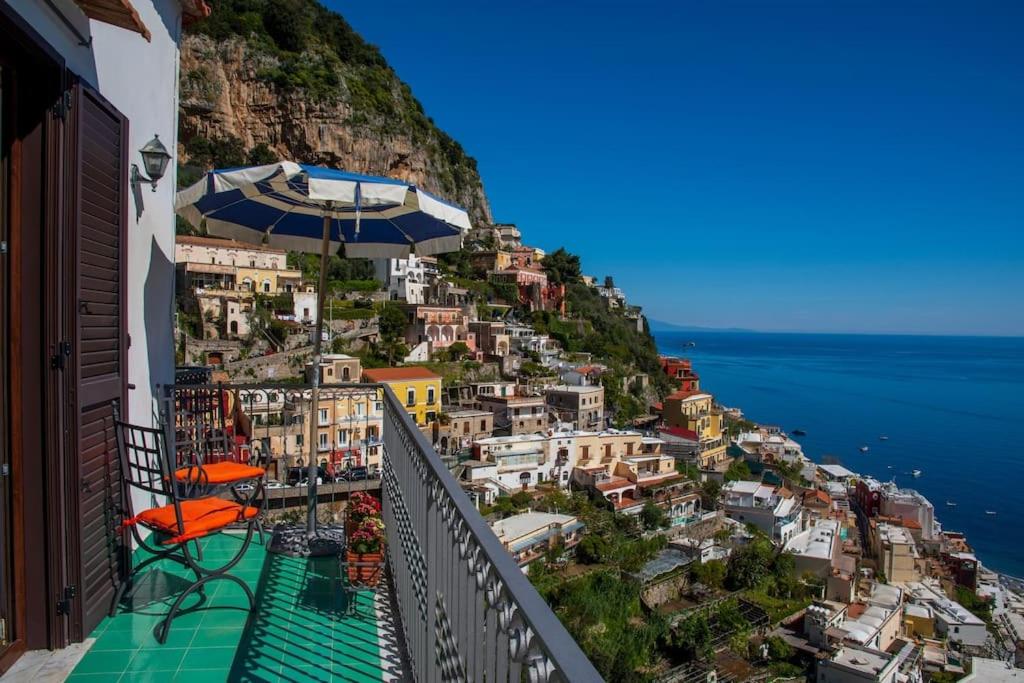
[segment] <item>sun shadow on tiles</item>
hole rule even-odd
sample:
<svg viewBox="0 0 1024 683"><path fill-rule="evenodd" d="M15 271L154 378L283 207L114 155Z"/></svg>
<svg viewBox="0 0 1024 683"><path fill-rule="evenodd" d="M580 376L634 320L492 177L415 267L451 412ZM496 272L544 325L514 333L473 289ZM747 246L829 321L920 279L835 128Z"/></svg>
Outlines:
<svg viewBox="0 0 1024 683"><path fill-rule="evenodd" d="M314 680L378 681L392 677L384 671L372 602L369 597L356 599L366 603L352 613L343 592L337 559L333 557L305 559L267 553L264 558L256 590L258 607L253 619L242 635L231 669L231 680L296 682Z"/></svg>

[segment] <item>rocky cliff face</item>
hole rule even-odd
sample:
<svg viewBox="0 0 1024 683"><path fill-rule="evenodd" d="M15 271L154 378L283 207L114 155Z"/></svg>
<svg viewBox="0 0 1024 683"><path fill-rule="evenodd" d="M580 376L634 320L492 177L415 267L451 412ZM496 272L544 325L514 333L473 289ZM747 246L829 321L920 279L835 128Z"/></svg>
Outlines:
<svg viewBox="0 0 1024 683"><path fill-rule="evenodd" d="M202 32L185 36L181 46L180 109L180 158L187 163L192 140L238 138L247 151L264 144L278 158L343 168L351 171L398 178L467 208L475 224L492 223L490 208L474 160L427 119L406 85L385 71L385 79L363 69L334 61L322 64L313 87L294 84L292 65L240 36L218 41ZM373 78L373 91L367 92L368 72Z"/></svg>

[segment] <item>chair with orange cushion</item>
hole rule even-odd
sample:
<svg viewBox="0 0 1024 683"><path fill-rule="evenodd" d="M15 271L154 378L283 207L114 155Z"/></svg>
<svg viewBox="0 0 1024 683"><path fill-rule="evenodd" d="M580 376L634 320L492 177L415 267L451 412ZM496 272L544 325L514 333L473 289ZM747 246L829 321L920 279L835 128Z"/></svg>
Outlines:
<svg viewBox="0 0 1024 683"><path fill-rule="evenodd" d="M262 520L266 504L266 468L248 458L245 463L230 459L238 450L230 448L230 438L225 434L208 438L207 442L216 442L220 447L203 449L206 453L186 443L179 448L176 459L177 463L174 476L179 485L179 493L184 498L206 497L216 490L227 489L238 504L260 508L260 514L255 523L262 544L264 538ZM240 489L241 484L251 484Z"/></svg>
<svg viewBox="0 0 1024 683"><path fill-rule="evenodd" d="M167 451L165 434L161 430L123 423L117 416L115 423L126 509L123 526L131 528L134 538L150 555L131 570L116 592L110 610L110 615L114 616L122 599L145 568L163 559L180 563L195 574L195 579L176 599L167 615L158 628L157 637L160 643L165 641L172 622L187 596L198 590L202 596L205 584L217 580L228 580L242 587L249 601L250 615L254 613L255 601L251 590L245 582L227 572L242 559L252 540L260 508L234 500L228 500L210 495L194 498L182 498L173 455ZM242 525L246 533L240 540L239 551L230 559L217 568L201 567L189 547L189 542ZM131 489L136 489L164 499L166 504L135 513ZM139 532L140 527L151 530L152 534L145 540ZM201 476L210 479L210 469L205 469ZM262 489L262 479L258 479L255 488ZM230 473L226 469L223 477L228 477Z"/></svg>

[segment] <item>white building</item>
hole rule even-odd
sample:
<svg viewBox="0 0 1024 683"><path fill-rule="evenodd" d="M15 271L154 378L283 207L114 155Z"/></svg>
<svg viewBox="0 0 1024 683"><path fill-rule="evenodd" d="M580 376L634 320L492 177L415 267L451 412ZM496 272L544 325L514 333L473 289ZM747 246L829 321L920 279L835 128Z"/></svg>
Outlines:
<svg viewBox="0 0 1024 683"><path fill-rule="evenodd" d="M426 304L426 292L436 273L436 259L428 259L410 254L409 258L395 259L374 259L375 277L384 283L384 288L390 300L403 300L411 304Z"/></svg>
<svg viewBox="0 0 1024 683"><path fill-rule="evenodd" d="M504 491L511 492L531 488L537 484L554 478L561 479L557 472L553 472L553 461L549 461L548 452L548 436L540 434L521 434L516 436L495 437L479 440L474 444L480 460L493 462L497 465L493 479ZM573 466L562 467L567 480Z"/></svg>
<svg viewBox="0 0 1024 683"><path fill-rule="evenodd" d="M296 291L292 293L295 321L300 323L311 324L315 322L318 302L318 297L316 291Z"/></svg>
<svg viewBox="0 0 1024 683"><path fill-rule="evenodd" d="M935 621L935 628L937 633L953 642L965 645L980 647L984 645L988 637L987 628L985 622L973 614L959 603L949 598L936 586L921 582L912 582L907 584L909 599L913 603L925 605L931 608Z"/></svg>
<svg viewBox="0 0 1024 683"><path fill-rule="evenodd" d="M897 656L880 651L853 645L839 647L829 658L818 660L816 683L892 683L897 680L898 662Z"/></svg>
<svg viewBox="0 0 1024 683"><path fill-rule="evenodd" d="M937 540L940 534L940 528L935 519L934 508L930 501L914 489L901 489L893 483L887 483L883 485L883 494L881 502L880 512L883 516L914 520L920 524L922 532L921 536L924 541Z"/></svg>
<svg viewBox="0 0 1024 683"><path fill-rule="evenodd" d="M808 572L822 578L830 576L833 564L840 554L841 542L839 537L840 521L832 519L819 519L817 523L805 530L792 536L783 548L794 555L796 575L801 576Z"/></svg>
<svg viewBox="0 0 1024 683"><path fill-rule="evenodd" d="M725 512L728 517L745 524L750 523L765 532L775 542L783 546L802 529L803 521L802 508L800 503L792 493L783 488L778 488L751 481L734 481L726 484L723 488L721 494Z"/></svg>
<svg viewBox="0 0 1024 683"><path fill-rule="evenodd" d="M542 512L526 512L492 522L491 527L498 539L520 566L524 567L559 543L567 549L577 545L585 525L574 516L570 515Z"/></svg>

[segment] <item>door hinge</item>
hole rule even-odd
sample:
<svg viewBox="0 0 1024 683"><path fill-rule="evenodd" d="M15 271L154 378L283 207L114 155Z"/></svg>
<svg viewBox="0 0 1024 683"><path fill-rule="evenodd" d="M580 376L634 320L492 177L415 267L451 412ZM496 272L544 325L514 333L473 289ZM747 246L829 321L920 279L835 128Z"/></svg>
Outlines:
<svg viewBox="0 0 1024 683"><path fill-rule="evenodd" d="M8 242L5 240L1 241L0 242L0 254L7 254L8 252Z"/></svg>
<svg viewBox="0 0 1024 683"><path fill-rule="evenodd" d="M70 357L71 353L71 343L67 341L60 341L57 346L57 351L51 358L51 368L61 370L65 369L66 362L66 358Z"/></svg>
<svg viewBox="0 0 1024 683"><path fill-rule="evenodd" d="M62 594L63 598L57 602L57 613L60 615L70 615L71 611L71 602L77 595L77 586L74 585L70 585L65 587Z"/></svg>
<svg viewBox="0 0 1024 683"><path fill-rule="evenodd" d="M65 119L72 106L72 94L70 90L63 92L63 94L54 105L54 114L61 119Z"/></svg>

